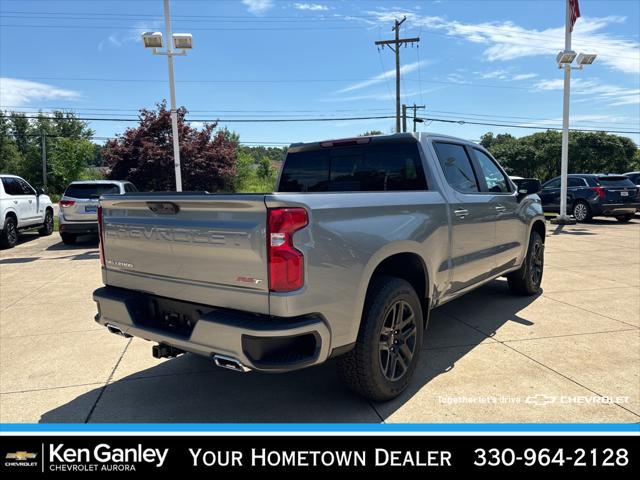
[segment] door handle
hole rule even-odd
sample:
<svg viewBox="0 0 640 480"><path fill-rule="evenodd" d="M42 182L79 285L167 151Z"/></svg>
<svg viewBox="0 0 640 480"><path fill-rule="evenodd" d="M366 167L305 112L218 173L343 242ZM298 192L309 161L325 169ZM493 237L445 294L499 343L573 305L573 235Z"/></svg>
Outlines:
<svg viewBox="0 0 640 480"><path fill-rule="evenodd" d="M454 210L454 213L458 218L463 219L469 214L469 211L465 209L457 209L459 210Z"/></svg>
<svg viewBox="0 0 640 480"><path fill-rule="evenodd" d="M506 211L506 207L501 205L497 205L495 208L495 210L499 212L503 212Z"/></svg>
<svg viewBox="0 0 640 480"><path fill-rule="evenodd" d="M14 204L18 204L18 201L17 200L13 200Z"/></svg>

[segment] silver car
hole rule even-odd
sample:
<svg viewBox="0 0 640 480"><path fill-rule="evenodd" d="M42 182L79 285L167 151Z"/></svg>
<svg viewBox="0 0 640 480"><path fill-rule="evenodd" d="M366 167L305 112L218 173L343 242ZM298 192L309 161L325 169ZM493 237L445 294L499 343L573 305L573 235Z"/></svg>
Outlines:
<svg viewBox="0 0 640 480"><path fill-rule="evenodd" d="M131 182L116 180L97 180L95 181L80 181L72 182L66 189L59 202L59 232L63 242L68 245L74 244L78 236L88 234L97 235L98 231L97 210L100 196L106 194L120 194L136 192L136 188Z"/></svg>

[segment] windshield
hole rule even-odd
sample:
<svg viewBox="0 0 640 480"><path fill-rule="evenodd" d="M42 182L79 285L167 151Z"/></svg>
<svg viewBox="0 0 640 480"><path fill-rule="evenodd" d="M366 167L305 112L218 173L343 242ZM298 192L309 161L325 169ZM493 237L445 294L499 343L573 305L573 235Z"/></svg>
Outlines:
<svg viewBox="0 0 640 480"><path fill-rule="evenodd" d="M84 199L97 198L104 194L119 194L120 192L119 187L115 184L72 184L65 190L64 196L80 199Z"/></svg>

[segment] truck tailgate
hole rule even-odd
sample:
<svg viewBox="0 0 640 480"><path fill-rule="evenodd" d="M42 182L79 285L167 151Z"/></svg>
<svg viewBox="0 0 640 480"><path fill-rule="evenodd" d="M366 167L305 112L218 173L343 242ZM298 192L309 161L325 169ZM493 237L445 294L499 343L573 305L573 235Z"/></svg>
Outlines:
<svg viewBox="0 0 640 480"><path fill-rule="evenodd" d="M105 284L146 292L161 296L208 305L265 313L269 310L266 241L266 224L267 214L263 194L149 193L133 194L101 197L105 266Z"/></svg>

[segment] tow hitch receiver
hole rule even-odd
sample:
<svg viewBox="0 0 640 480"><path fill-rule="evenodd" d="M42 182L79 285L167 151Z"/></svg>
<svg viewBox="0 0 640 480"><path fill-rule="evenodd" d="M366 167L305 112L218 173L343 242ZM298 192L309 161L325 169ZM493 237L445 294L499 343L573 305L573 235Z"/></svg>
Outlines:
<svg viewBox="0 0 640 480"><path fill-rule="evenodd" d="M153 357L158 359L165 358L173 358L185 353L184 351L168 345L163 344L159 344L152 347L152 353Z"/></svg>

